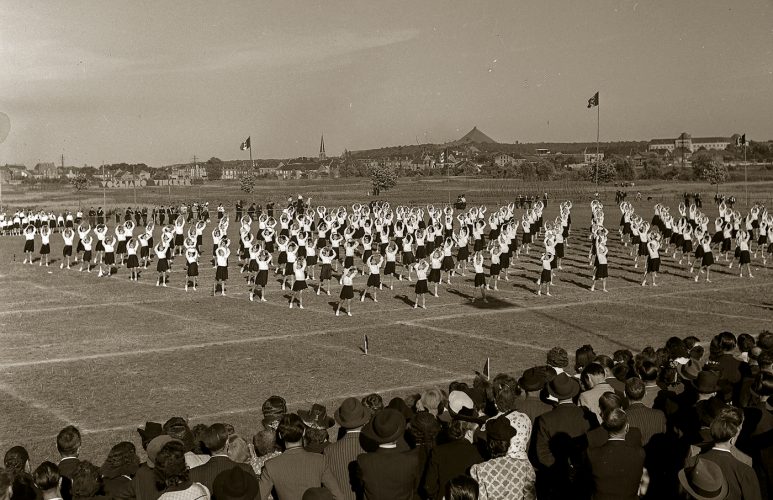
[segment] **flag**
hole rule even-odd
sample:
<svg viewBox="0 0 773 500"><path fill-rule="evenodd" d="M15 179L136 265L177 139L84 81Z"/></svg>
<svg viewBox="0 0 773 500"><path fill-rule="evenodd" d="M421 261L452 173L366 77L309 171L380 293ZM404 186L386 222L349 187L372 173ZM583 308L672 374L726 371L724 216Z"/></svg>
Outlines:
<svg viewBox="0 0 773 500"><path fill-rule="evenodd" d="M250 138L249 136L246 140L241 143L240 148L242 150L246 150L250 148L251 148L250 142Z"/></svg>
<svg viewBox="0 0 773 500"><path fill-rule="evenodd" d="M594 107L599 105L599 92L596 92L593 97L588 100L588 104L587 107L590 108Z"/></svg>
<svg viewBox="0 0 773 500"><path fill-rule="evenodd" d="M736 146L744 146L747 144L745 134L742 135L736 139Z"/></svg>

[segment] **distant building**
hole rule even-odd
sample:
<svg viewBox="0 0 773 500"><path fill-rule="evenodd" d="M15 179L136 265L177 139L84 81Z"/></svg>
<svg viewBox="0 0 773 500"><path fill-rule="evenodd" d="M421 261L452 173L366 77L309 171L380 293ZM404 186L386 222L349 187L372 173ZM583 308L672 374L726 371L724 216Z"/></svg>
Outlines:
<svg viewBox="0 0 773 500"><path fill-rule="evenodd" d="M34 168L34 172L33 176L37 178L46 179L54 179L58 178L58 169L53 162L44 162L42 163L38 163Z"/></svg>
<svg viewBox="0 0 773 500"><path fill-rule="evenodd" d="M546 156L550 154L550 150L545 148L537 148L535 151L536 155L539 156Z"/></svg>
<svg viewBox="0 0 773 500"><path fill-rule="evenodd" d="M493 164L501 168L511 166L515 164L515 159L510 155L506 153L497 153L493 158Z"/></svg>
<svg viewBox="0 0 773 500"><path fill-rule="evenodd" d="M606 155L602 152L597 153L593 152L589 153L585 152L583 156L585 165L586 164L596 163L598 161L603 161L605 156Z"/></svg>
<svg viewBox="0 0 773 500"><path fill-rule="evenodd" d="M735 136L725 137L697 137L693 138L690 134L684 132L674 139L654 139L649 142L648 151L667 151L671 153L680 148L692 153L702 148L708 150L724 150L730 145L735 143Z"/></svg>

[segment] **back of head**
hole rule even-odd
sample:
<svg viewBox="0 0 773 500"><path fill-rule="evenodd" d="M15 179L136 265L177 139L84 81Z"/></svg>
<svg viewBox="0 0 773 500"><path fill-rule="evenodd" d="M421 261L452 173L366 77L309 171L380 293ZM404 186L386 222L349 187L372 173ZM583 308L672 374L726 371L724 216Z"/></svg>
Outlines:
<svg viewBox="0 0 773 500"><path fill-rule="evenodd" d="M81 446L81 435L79 431L76 427L70 425L62 429L57 436L57 448L61 456L76 456Z"/></svg>
<svg viewBox="0 0 773 500"><path fill-rule="evenodd" d="M379 394L373 393L362 398L361 402L366 408L370 409L373 414L384 409L384 405L383 398Z"/></svg>
<svg viewBox="0 0 773 500"><path fill-rule="evenodd" d="M154 461L154 468L156 483L156 488L161 491L168 487L172 487L187 481L189 476L184 454L185 450L183 444L175 440L167 443L161 448Z"/></svg>
<svg viewBox="0 0 773 500"><path fill-rule="evenodd" d="M276 436L276 431L270 430L262 430L253 436L253 445L258 456L264 456L270 453L277 451Z"/></svg>
<svg viewBox="0 0 773 500"><path fill-rule="evenodd" d="M57 465L49 461L45 461L38 466L33 473L33 480L38 489L43 492L55 489L59 486L60 478L59 470Z"/></svg>
<svg viewBox="0 0 773 500"><path fill-rule="evenodd" d="M514 387L505 386L500 389L496 395L495 403L498 410L503 413L507 413L515 409L518 398L519 391L516 384Z"/></svg>
<svg viewBox="0 0 773 500"><path fill-rule="evenodd" d="M228 437L228 455L234 462L243 463L247 463L250 458L250 453L247 441L241 437L235 434L233 434Z"/></svg>
<svg viewBox="0 0 773 500"><path fill-rule="evenodd" d="M575 359L575 371L579 373L583 371L586 366L591 363L595 359L596 355L591 345L587 344L582 346L576 350Z"/></svg>
<svg viewBox="0 0 773 500"><path fill-rule="evenodd" d="M737 340L734 334L730 332L726 331L719 334L718 340L720 349L724 352L729 352L734 350L737 344Z"/></svg>
<svg viewBox="0 0 773 500"><path fill-rule="evenodd" d="M283 416L279 422L277 433L278 436L285 444L290 443L296 443L302 440L305 430L305 426L301 417L294 413L290 413Z"/></svg>
<svg viewBox="0 0 773 500"><path fill-rule="evenodd" d="M26 449L21 446L14 446L7 451L4 458L4 465L10 474L15 475L25 471L29 461L29 455Z"/></svg>
<svg viewBox="0 0 773 500"><path fill-rule="evenodd" d="M615 408L603 415L603 427L608 431L610 435L623 433L624 432L628 422L626 412L621 408Z"/></svg>
<svg viewBox="0 0 773 500"><path fill-rule="evenodd" d="M632 402L636 402L642 400L645 394L645 384L640 378L636 377L631 377L626 381L625 388L625 394L628 399Z"/></svg>
<svg viewBox="0 0 773 500"><path fill-rule="evenodd" d="M102 478L99 468L93 464L87 461L81 461L72 476L72 493L74 498L83 498L96 496L102 488Z"/></svg>
<svg viewBox="0 0 773 500"><path fill-rule="evenodd" d="M644 382L653 382L657 380L659 372L657 365L653 362L649 361L644 361L640 366L638 371L641 378Z"/></svg>
<svg viewBox="0 0 773 500"><path fill-rule="evenodd" d="M753 383L752 389L759 397L767 398L773 395L773 373L767 372L760 372L755 379Z"/></svg>
<svg viewBox="0 0 773 500"><path fill-rule="evenodd" d="M622 397L618 394L614 392L604 392L599 398L599 405L600 413L603 415L609 412L614 409L622 408L624 402Z"/></svg>
<svg viewBox="0 0 773 500"><path fill-rule="evenodd" d="M600 365L604 368L607 373L612 373L615 365L613 360L610 356L604 355L599 355L595 358L594 362Z"/></svg>
<svg viewBox="0 0 773 500"><path fill-rule="evenodd" d="M588 388L590 388L597 384L599 380L603 380L605 377L605 372L603 366L597 363L593 362L586 365L582 371L581 378L584 385Z"/></svg>
<svg viewBox="0 0 773 500"><path fill-rule="evenodd" d="M215 423L207 428L207 429L202 436L202 441L205 447L213 454L221 451L226 447L228 436L227 428L222 423Z"/></svg>
<svg viewBox="0 0 773 500"><path fill-rule="evenodd" d="M448 481L445 498L448 500L477 500L479 495L479 486L476 480L466 475L460 475Z"/></svg>
<svg viewBox="0 0 773 500"><path fill-rule="evenodd" d="M740 352L749 352L755 345L755 339L750 335L745 333L739 335L738 340L738 345Z"/></svg>
<svg viewBox="0 0 773 500"><path fill-rule="evenodd" d="M725 443L731 440L738 432L739 428L736 422L735 418L724 415L718 415L712 422L710 426L710 434L715 443Z"/></svg>

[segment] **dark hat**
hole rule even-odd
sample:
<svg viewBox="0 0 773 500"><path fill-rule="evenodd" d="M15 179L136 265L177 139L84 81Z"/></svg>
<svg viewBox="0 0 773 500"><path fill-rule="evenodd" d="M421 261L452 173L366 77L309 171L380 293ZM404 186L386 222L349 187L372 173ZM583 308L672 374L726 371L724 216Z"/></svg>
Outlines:
<svg viewBox="0 0 773 500"><path fill-rule="evenodd" d="M161 424L156 422L146 422L144 428L137 428L137 431L141 437L142 443L143 448L147 448L149 442L154 439L154 438L163 434L163 429Z"/></svg>
<svg viewBox="0 0 773 500"><path fill-rule="evenodd" d="M480 387L475 387L469 388L465 391L470 398L473 402L476 407L481 408L485 406L486 402L486 393L484 389Z"/></svg>
<svg viewBox="0 0 773 500"><path fill-rule="evenodd" d="M399 412L403 417L405 421L409 421L413 417L414 413L403 399L398 397L396 397L391 400L387 406L387 408L395 410Z"/></svg>
<svg viewBox="0 0 773 500"><path fill-rule="evenodd" d="M297 412L307 427L318 429L328 429L335 425L335 420L331 417L327 415L327 411L325 406L318 404L313 404L310 411L305 411L301 410Z"/></svg>
<svg viewBox="0 0 773 500"><path fill-rule="evenodd" d="M549 382L547 388L549 394L555 397L559 400L564 400L574 398L580 391L580 387L578 382L567 374L565 373L560 373Z"/></svg>
<svg viewBox="0 0 773 500"><path fill-rule="evenodd" d="M562 348L558 347L554 347L548 352L547 357L547 363L552 366L560 368L564 368L568 366L568 355L566 350Z"/></svg>
<svg viewBox="0 0 773 500"><path fill-rule="evenodd" d="M212 488L213 492L213 497L219 500L253 500L257 497L259 490L258 480L251 474L236 466L221 472L215 477Z"/></svg>
<svg viewBox="0 0 773 500"><path fill-rule="evenodd" d="M547 382L548 378L545 368L540 366L541 367L534 367L527 369L519 379L517 384L524 390L530 392L536 392L542 390Z"/></svg>
<svg viewBox="0 0 773 500"><path fill-rule="evenodd" d="M726 497L728 490L728 485L726 480L719 465L707 459L697 457L694 463L679 471L678 476L680 482L683 488L694 498L698 500L720 500Z"/></svg>
<svg viewBox="0 0 773 500"><path fill-rule="evenodd" d="M333 500L333 496L331 492L327 489L323 487L314 487L306 490L302 496L302 500Z"/></svg>
<svg viewBox="0 0 773 500"><path fill-rule="evenodd" d="M146 452L147 452L147 465L152 468L154 467L154 462L158 454L165 445L170 442L175 441L179 442L183 444L182 442L167 435L161 435L152 439L148 444Z"/></svg>
<svg viewBox="0 0 773 500"><path fill-rule="evenodd" d="M439 433L441 429L440 425L436 417L430 413L425 411L417 413L412 419L410 423L411 427L411 434L420 442L432 441Z"/></svg>
<svg viewBox="0 0 773 500"><path fill-rule="evenodd" d="M340 407L335 411L334 415L335 419L342 428L349 429L360 427L366 424L370 419L371 414L363 404L355 398L350 397L343 401Z"/></svg>
<svg viewBox="0 0 773 500"><path fill-rule="evenodd" d="M164 423L163 428L165 432L169 432L170 429L176 427L183 427L188 428L187 422L184 418L180 417L172 417Z"/></svg>
<svg viewBox="0 0 773 500"><path fill-rule="evenodd" d="M287 407L286 402L281 396L271 396L262 404L262 412L264 416L262 423L264 427L270 427L277 424L283 415L287 413Z"/></svg>
<svg viewBox="0 0 773 500"><path fill-rule="evenodd" d="M715 372L704 370L699 372L696 378L692 383L693 387L701 394L708 394L716 392L719 390L718 384L719 378Z"/></svg>
<svg viewBox="0 0 773 500"><path fill-rule="evenodd" d="M500 417L490 420L486 424L486 436L489 438L500 441L508 441L518 433L512 426L506 416L502 415Z"/></svg>
<svg viewBox="0 0 773 500"><path fill-rule="evenodd" d="M390 443L396 441L404 434L405 428L405 418L398 410L391 408L387 408L376 413L372 420L364 427L362 432L365 437L378 444Z"/></svg>
<svg viewBox="0 0 773 500"><path fill-rule="evenodd" d="M691 360L687 363L678 365L677 368L677 374L685 380L695 380L698 376L701 371L701 368L699 364L693 360Z"/></svg>

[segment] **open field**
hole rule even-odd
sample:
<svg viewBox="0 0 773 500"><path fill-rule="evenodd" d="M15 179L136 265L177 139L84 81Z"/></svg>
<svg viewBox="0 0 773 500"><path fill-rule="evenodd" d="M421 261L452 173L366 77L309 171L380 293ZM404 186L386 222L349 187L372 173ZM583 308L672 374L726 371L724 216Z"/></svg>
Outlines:
<svg viewBox="0 0 773 500"><path fill-rule="evenodd" d="M0 451L22 442L31 451L33 464L55 455L54 435L66 423L76 423L85 434L82 457L101 463L110 445L125 439L139 444L135 428L148 420L164 421L175 414L190 418L193 423L221 421L233 424L240 433L250 435L259 428L261 403L272 393L284 396L293 410L323 401L330 412L344 397L379 392L385 397L405 395L431 385L446 386L451 380L470 379L490 356L493 372L519 372L544 360L546 351L557 344L572 352L583 343L591 343L599 353L662 344L670 335L696 335L705 341L722 330L753 333L773 327L773 270L756 261L755 279L739 278L735 270L717 266L710 283L696 283L669 258L665 260L658 288L640 287L641 269L635 269L616 235L610 235L610 293L591 292L587 259L588 204L576 201L573 213L574 231L552 298L533 294L539 266L535 252L520 259L489 304L470 301L472 275L441 286L440 298L428 297L426 310L413 310L413 283L396 281L394 290L379 293L379 302L354 303L352 318L333 316L339 289L335 284L331 296L306 295L305 310L287 310L287 297L277 282L269 283L268 303L248 302L245 283L233 259L228 296L211 296L214 271L202 261L199 291L184 292L184 274L178 257L168 288L155 288L155 269L145 270L139 283L130 282L125 268L109 279L60 269L61 237L52 236L52 267L21 265L22 238L0 236L0 402L5 425L0 426ZM328 197L350 203L357 194L329 191ZM370 339L370 354L360 351L364 334ZM652 202L642 201L640 210L649 216ZM551 202L545 218L555 217L556 204ZM610 206L611 228L616 224L617 210ZM363 289L365 278L355 280L355 290ZM204 249L211 249L211 241L205 234ZM764 193L768 185L758 186L754 192ZM396 201L407 195L396 189ZM326 187L311 186L312 190L323 192ZM443 197L434 190L429 198Z"/></svg>

